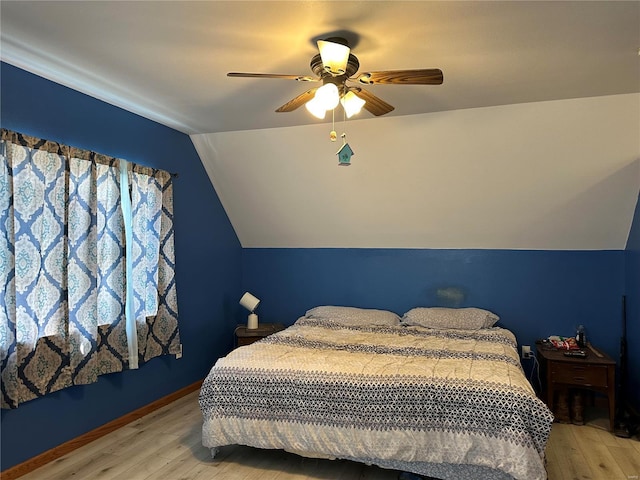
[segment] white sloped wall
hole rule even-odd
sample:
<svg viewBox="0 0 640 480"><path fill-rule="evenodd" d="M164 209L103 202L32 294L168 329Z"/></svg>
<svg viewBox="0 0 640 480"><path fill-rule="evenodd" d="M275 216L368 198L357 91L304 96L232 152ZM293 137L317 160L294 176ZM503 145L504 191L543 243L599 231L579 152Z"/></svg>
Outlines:
<svg viewBox="0 0 640 480"><path fill-rule="evenodd" d="M330 122L307 126L196 135L190 136L244 247L431 248L525 249L544 250L617 250L625 247L640 186L638 176L640 153L640 93L597 97L511 105L389 118L369 118L335 123L338 136L344 132L355 153L350 167L338 167L335 153L342 142L329 141Z"/></svg>

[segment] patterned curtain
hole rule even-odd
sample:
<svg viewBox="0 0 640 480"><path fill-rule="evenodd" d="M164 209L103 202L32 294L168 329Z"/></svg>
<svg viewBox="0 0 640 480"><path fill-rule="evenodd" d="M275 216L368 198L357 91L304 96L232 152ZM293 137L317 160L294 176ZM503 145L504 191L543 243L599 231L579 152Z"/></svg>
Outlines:
<svg viewBox="0 0 640 480"><path fill-rule="evenodd" d="M133 274L132 279L134 298L133 310L138 338L139 361L143 362L160 355L178 353L180 349L177 320L177 301L174 271L175 267L173 221L173 191L171 174L165 172L135 165L132 169L130 178L132 205L132 260Z"/></svg>
<svg viewBox="0 0 640 480"><path fill-rule="evenodd" d="M132 191L133 219L123 217L121 190L121 165L124 161L19 134L2 129L0 148L0 271L0 319L1 407L14 408L23 402L72 385L96 382L98 376L131 368L158 355L178 353L180 347L174 274L172 177L166 172L134 166L125 179L124 192ZM136 309L135 332L139 348L132 359L129 353L132 339L127 337L127 285L133 284L133 305L142 294L145 299L144 309ZM126 274L125 221L134 225L133 265L142 265L129 280Z"/></svg>

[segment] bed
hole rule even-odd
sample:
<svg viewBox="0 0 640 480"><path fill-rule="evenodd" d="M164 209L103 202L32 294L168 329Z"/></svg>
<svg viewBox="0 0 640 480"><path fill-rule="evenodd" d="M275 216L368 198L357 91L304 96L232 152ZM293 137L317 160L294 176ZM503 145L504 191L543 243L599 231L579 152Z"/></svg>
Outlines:
<svg viewBox="0 0 640 480"><path fill-rule="evenodd" d="M311 309L288 328L252 344L238 348L216 362L201 386L200 405L203 416L202 444L215 454L220 446L239 444L266 449L281 449L308 457L346 459L441 479L547 479L544 453L553 420L551 412L536 396L520 366L515 336L508 330L494 326L498 317L483 309L449 309L415 308L401 318L391 311L325 306Z"/></svg>

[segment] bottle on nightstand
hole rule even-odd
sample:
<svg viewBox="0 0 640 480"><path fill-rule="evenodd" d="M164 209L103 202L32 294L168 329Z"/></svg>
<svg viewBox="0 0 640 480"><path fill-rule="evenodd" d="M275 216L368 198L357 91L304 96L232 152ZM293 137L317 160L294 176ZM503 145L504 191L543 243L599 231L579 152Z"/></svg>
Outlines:
<svg viewBox="0 0 640 480"><path fill-rule="evenodd" d="M577 329L576 336L576 342L581 349L586 347L587 343L586 338L585 328L583 325L579 325Z"/></svg>

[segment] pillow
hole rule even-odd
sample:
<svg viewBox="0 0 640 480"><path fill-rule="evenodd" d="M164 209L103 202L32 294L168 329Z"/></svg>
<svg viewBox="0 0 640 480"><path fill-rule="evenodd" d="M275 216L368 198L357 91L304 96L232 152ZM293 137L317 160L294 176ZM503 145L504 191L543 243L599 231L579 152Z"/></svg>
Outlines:
<svg viewBox="0 0 640 480"><path fill-rule="evenodd" d="M380 326L397 326L400 322L400 317L396 314L390 311L373 309L365 309L353 307L333 306L319 306L306 311L306 317L315 319L326 320L330 320L344 325L353 326L369 326L373 325Z"/></svg>
<svg viewBox="0 0 640 480"><path fill-rule="evenodd" d="M408 311L403 316L401 321L403 325L412 326L420 326L430 328L441 328L458 329L475 330L492 327L500 318L492 312L478 308L471 307L467 308L423 307L419 307Z"/></svg>

